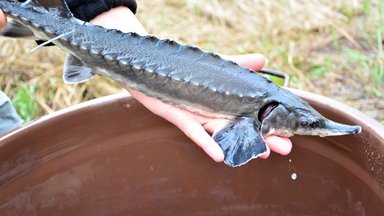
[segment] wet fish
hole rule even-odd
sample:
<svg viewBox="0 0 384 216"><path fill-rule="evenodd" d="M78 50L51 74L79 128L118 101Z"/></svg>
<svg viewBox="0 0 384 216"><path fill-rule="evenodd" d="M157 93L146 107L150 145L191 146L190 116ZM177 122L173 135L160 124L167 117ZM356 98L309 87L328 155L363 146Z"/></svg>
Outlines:
<svg viewBox="0 0 384 216"><path fill-rule="evenodd" d="M224 152L226 164L233 167L242 165L266 152L268 148L262 138L271 134L289 137L295 134L327 136L350 134L357 134L361 132L361 127L341 124L332 121L322 116L306 102L302 100L287 90L279 87L264 77L231 61L225 60L215 54L203 51L193 46L181 45L171 40L161 40L153 36L141 36L135 33L126 33L93 25L74 18L63 0L29 0L25 2L10 0L0 0L0 8L15 22L18 29L21 25L26 27L39 38L52 42L69 53L66 60L63 74L63 78L66 83L77 83L87 81L95 75L106 76L129 87L166 102L188 110L212 117L228 118L231 122L223 129L215 132L212 137L220 146ZM17 33L4 32L8 35L21 35Z"/></svg>

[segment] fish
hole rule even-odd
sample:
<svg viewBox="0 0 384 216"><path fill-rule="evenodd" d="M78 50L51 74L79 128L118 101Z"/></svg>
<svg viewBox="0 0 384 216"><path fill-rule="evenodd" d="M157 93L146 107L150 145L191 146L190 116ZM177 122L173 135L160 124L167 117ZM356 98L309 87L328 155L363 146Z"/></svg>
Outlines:
<svg viewBox="0 0 384 216"><path fill-rule="evenodd" d="M29 0L25 1L7 0L0 0L0 8L15 24L17 30L22 26L28 30L21 33L2 32L3 35L34 35L38 38L54 44L68 53L64 64L63 75L64 82L69 84L85 82L96 75L108 77L121 84L172 105L213 118L226 118L229 123L223 128L214 132L212 136L224 152L224 163L231 167L238 167L263 154L269 150L263 138L271 134L290 138L293 134L303 135L332 136L361 133L362 129L359 125L348 125L335 122L323 116L306 102L286 89L278 86L268 79L249 69L240 66L232 61L224 59L215 53L204 51L193 45L182 45L173 40L165 39L160 39L154 36L142 36L133 32L124 33L114 29L108 29L79 20L74 17L63 0Z"/></svg>

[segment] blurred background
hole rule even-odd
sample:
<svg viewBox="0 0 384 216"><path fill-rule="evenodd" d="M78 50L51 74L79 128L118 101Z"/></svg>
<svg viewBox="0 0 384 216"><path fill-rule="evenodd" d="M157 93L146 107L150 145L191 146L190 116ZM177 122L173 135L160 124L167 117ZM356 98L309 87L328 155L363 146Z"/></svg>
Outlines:
<svg viewBox="0 0 384 216"><path fill-rule="evenodd" d="M267 67L286 72L291 76L291 87L324 95L349 105L359 110L384 124L384 0L378 0L248 0L157 0L147 1L137 0L139 6L137 16L150 33L161 38L169 38L185 44L193 44L205 50L230 55L253 53L263 53L268 60ZM61 78L62 65L65 53L54 47L40 49L34 53L28 52L37 45L31 41L0 38L0 89L8 94L25 123L55 111L84 101L122 91L120 87L107 78L98 77L84 84L72 85L65 85Z"/></svg>

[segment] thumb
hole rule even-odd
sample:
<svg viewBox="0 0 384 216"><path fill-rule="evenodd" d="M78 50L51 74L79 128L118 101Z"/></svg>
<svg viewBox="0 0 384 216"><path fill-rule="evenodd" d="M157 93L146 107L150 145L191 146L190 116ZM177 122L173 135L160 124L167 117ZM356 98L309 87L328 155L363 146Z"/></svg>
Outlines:
<svg viewBox="0 0 384 216"><path fill-rule="evenodd" d="M266 61L265 57L261 54L247 54L243 55L227 56L222 56L225 58L233 61L244 67L251 69L255 71L259 71L260 69L264 67Z"/></svg>

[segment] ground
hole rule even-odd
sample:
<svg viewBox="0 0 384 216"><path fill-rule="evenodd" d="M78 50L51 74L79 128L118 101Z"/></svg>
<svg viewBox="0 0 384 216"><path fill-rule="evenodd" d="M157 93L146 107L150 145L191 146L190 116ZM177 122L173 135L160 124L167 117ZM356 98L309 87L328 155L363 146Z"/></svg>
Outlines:
<svg viewBox="0 0 384 216"><path fill-rule="evenodd" d="M380 0L291 0L284 1L276 0L267 1L255 0L162 0L144 1L136 0L139 4L138 17L150 33L161 38L170 38L183 43L196 45L205 50L226 54L263 53L268 59L267 67L284 71L292 77L290 87L296 88L324 95L352 106L384 124L384 53L383 49L384 27L384 2ZM57 48L43 48L32 54L28 51L35 46L35 42L0 38L0 88L10 96L18 110L26 122L38 117L83 101L120 91L122 89L112 81L105 78L97 78L84 84L74 85L65 85L61 79L62 64L64 53Z"/></svg>

